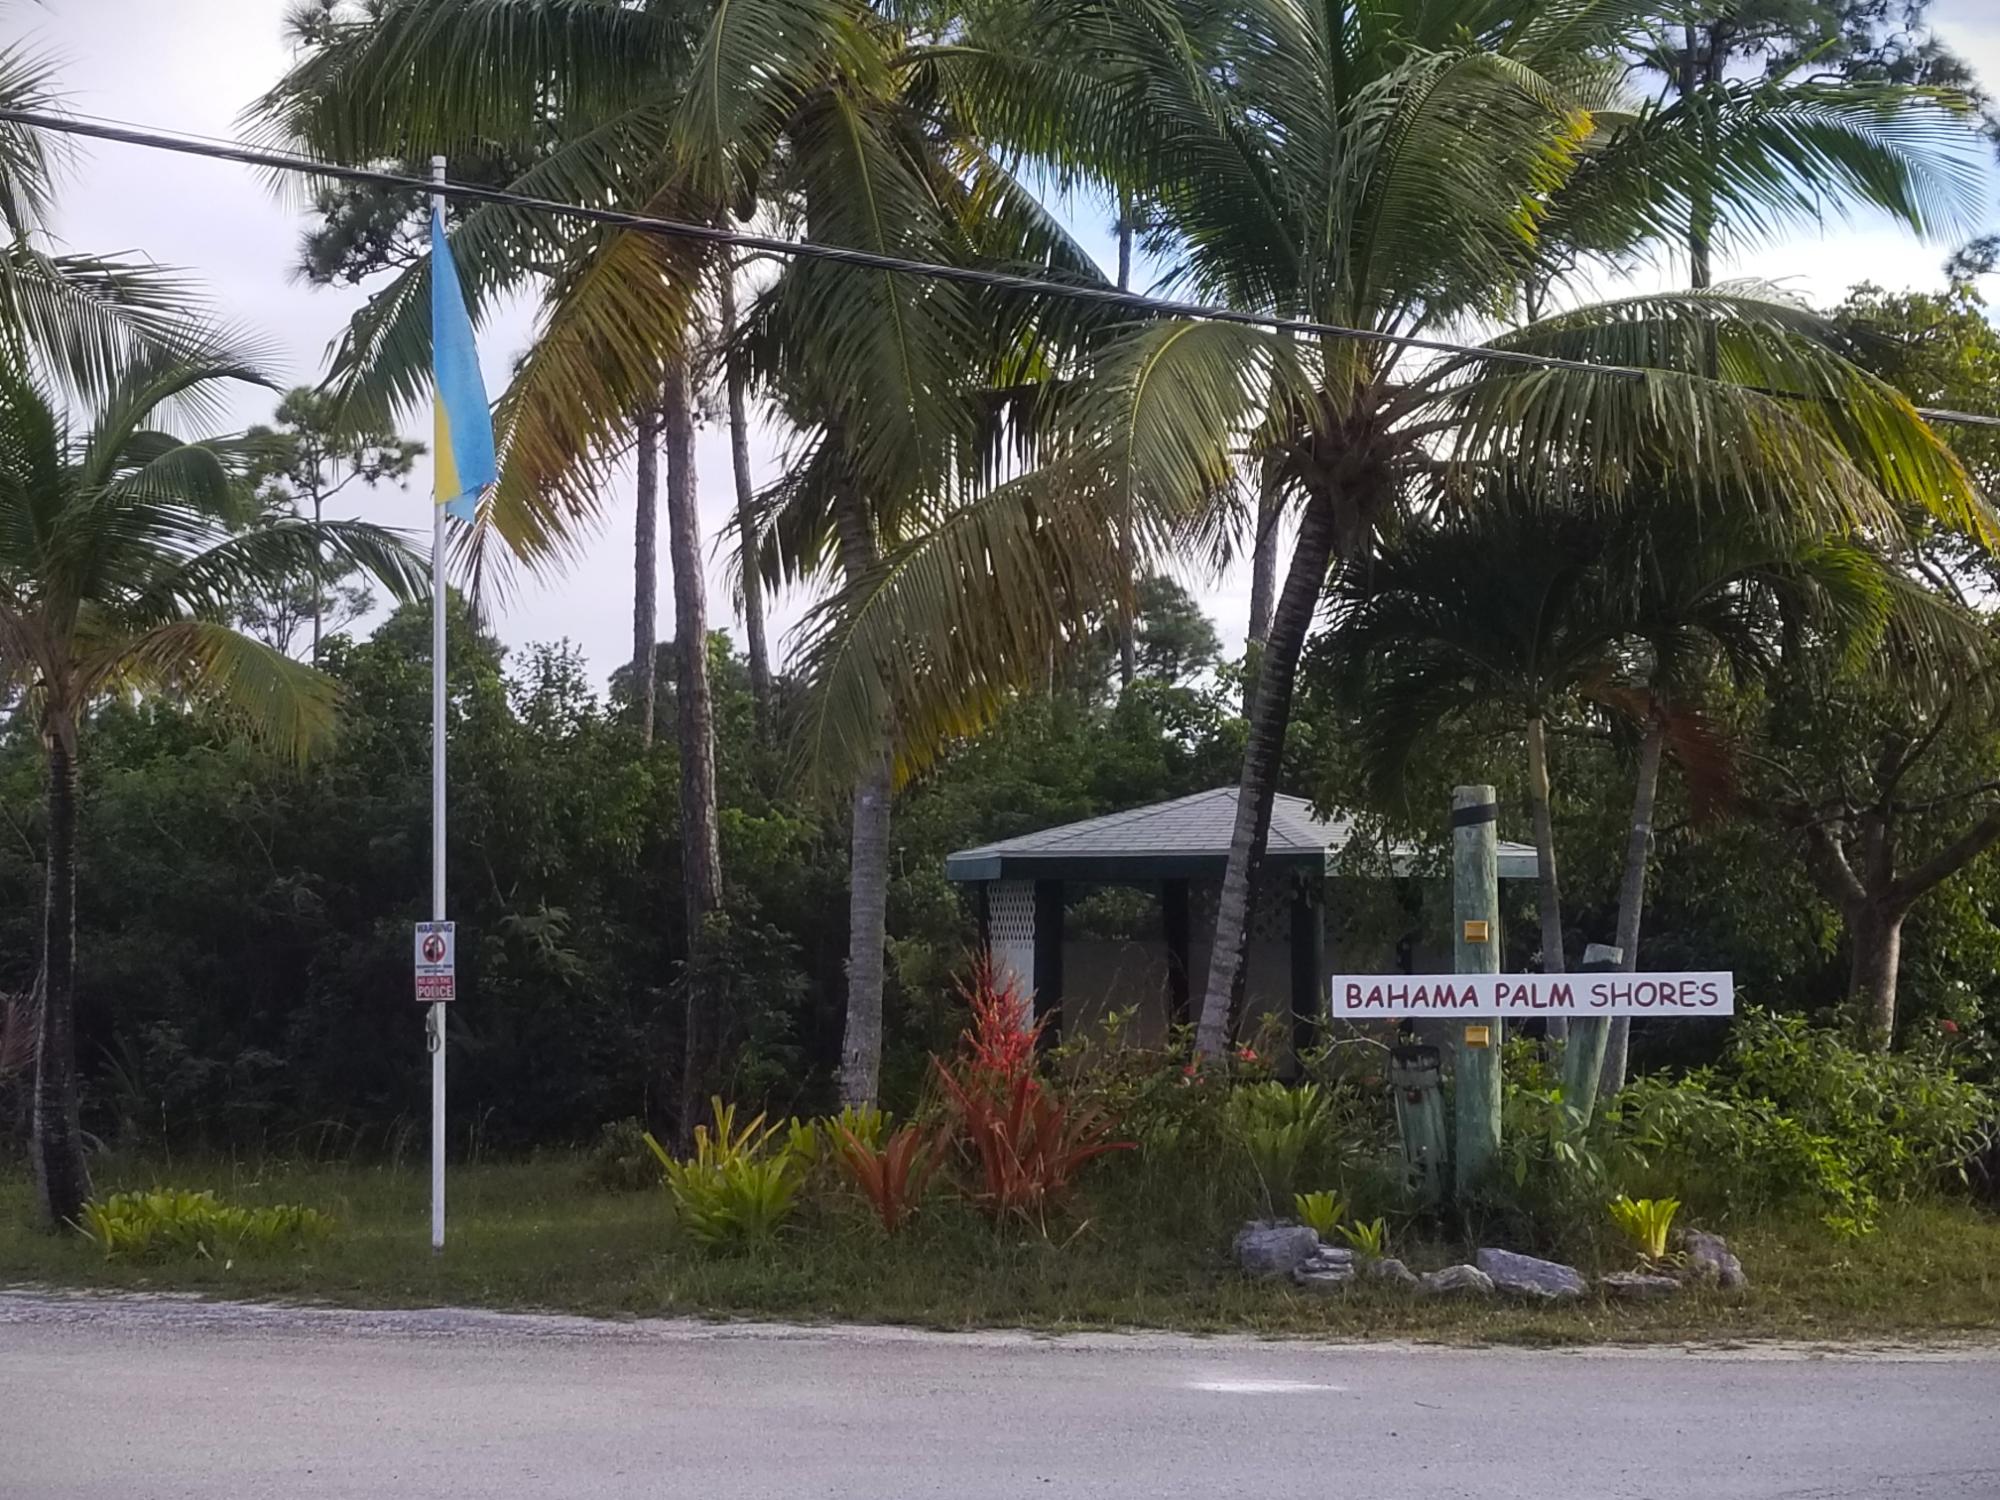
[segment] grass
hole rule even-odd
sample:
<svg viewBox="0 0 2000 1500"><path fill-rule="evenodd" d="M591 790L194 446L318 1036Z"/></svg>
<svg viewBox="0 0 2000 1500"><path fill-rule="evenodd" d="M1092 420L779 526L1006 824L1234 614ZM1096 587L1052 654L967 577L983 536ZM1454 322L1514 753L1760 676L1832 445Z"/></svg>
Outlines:
<svg viewBox="0 0 2000 1500"><path fill-rule="evenodd" d="M677 1234L664 1193L586 1188L580 1157L551 1158L455 1168L450 1179L450 1245L440 1258L428 1250L428 1179L422 1171L365 1165L117 1162L100 1170L100 1192L162 1184L213 1189L229 1203L303 1202L335 1215L339 1227L330 1242L300 1256L165 1265L108 1263L92 1244L35 1230L27 1181L0 1177L0 1283L192 1293L226 1298L307 1300L359 1306L455 1305L613 1315L683 1315L904 1323L945 1329L1005 1325L1051 1330L1139 1327L1320 1336L1550 1343L1777 1338L1825 1340L1973 1337L2000 1332L2000 1220L1957 1203L1894 1208L1871 1237L1841 1241L1813 1221L1736 1225L1731 1237L1754 1283L1744 1297L1692 1294L1659 1304L1611 1305L1594 1298L1554 1308L1505 1301L1433 1302L1366 1286L1333 1297L1240 1277L1227 1262L1227 1238L1237 1212L1223 1204L1147 1211L1159 1185L1115 1176L1100 1192L1107 1218L1067 1222L1044 1237L1026 1229L1001 1234L941 1194L904 1236L888 1240L858 1206L830 1193L773 1246L733 1257L705 1252ZM1420 1269L1466 1257L1462 1246L1403 1242L1392 1247Z"/></svg>

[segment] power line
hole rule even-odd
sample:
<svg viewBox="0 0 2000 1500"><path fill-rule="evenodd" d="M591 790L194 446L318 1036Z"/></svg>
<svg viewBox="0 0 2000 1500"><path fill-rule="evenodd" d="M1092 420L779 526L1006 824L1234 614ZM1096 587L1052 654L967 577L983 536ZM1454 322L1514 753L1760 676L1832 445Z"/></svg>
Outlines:
<svg viewBox="0 0 2000 1500"><path fill-rule="evenodd" d="M1632 366L1607 364L1270 315L1158 297L1105 285L1064 282L1036 276L917 260L820 242L788 240L711 225L553 200L467 183L436 183L427 178L369 168L332 164L299 155L130 125L0 107L0 120L58 133L287 172L528 210L657 235L987 288L1096 303L1154 315L1242 325L1283 332L1373 343L1482 361L1641 380L1662 372ZM2000 415L1917 407L1926 420L2000 429Z"/></svg>

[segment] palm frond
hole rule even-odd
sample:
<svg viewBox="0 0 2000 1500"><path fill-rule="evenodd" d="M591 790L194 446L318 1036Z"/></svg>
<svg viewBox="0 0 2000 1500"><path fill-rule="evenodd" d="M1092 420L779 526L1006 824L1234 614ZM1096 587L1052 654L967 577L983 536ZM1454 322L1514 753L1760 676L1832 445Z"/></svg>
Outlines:
<svg viewBox="0 0 2000 1500"><path fill-rule="evenodd" d="M327 743L335 729L338 688L334 680L227 626L206 619L179 619L162 623L137 635L92 647L87 627L79 633L84 652L77 665L77 684L85 695L119 691L161 692L213 703L239 716L250 731L281 754L301 762Z"/></svg>

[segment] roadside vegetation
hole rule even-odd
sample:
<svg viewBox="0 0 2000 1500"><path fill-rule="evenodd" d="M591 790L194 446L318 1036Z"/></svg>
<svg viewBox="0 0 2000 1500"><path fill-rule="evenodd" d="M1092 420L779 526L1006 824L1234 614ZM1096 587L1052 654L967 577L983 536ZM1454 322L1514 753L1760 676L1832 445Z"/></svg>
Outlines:
<svg viewBox="0 0 2000 1500"><path fill-rule="evenodd" d="M525 298L539 319L493 410L502 473L452 547L450 909L461 933L451 1046L449 1251L423 1244L428 1066L409 983L409 931L428 885L430 626L421 562L397 536L333 516L343 494L410 476L431 392L427 193L346 182L311 198L298 270L367 292L320 382L274 398L273 424L222 432L218 387L272 386L264 352L151 262L50 253L60 157L33 127L0 127L0 1281L589 1310L1534 1338L1938 1334L1994 1329L2000 1108L2000 435L1924 413L1995 409L1993 107L1913 4L1567 1L1006 0L891 8L856 0L313 0L290 14L291 64L247 110L254 132L330 164L406 167L436 154L499 197L452 202L445 224L474 316ZM1421 1208L1399 1154L1383 1030L1245 1035L1237 1003L1271 801L1281 788L1353 817L1336 938L1391 963L1441 936L1446 799L1468 782L1498 787L1503 834L1535 845L1540 878L1499 913L1508 967L1557 974L1610 943L1627 969L1734 971L1741 1016L1609 1029L1603 1059L1524 1030L1507 1044L1500 1162L1458 1202ZM1141 1046L1131 1007L1040 1047L1025 1002L979 962L974 904L943 877L954 848L1231 784L1240 795L1185 1028ZM1684 1271L1685 1230L1726 1234L1751 1282L1620 1305L1430 1301L1335 1267L1440 1269L1485 1246L1603 1271ZM633 650L610 675L562 642L503 652L489 626L516 569L556 578L622 500L630 456ZM1831 307L1721 275L1732 254L1853 215L1890 221L1950 259L1941 290L1855 288ZM917 260L964 274L925 278L642 233L526 206L539 196ZM1325 1249L1322 1288L1245 1278L1229 1251L1245 1220L1297 1218ZM1165 915L1153 892L1077 885L1067 922L1080 940L1156 941ZM703 537L695 430L729 427L733 531ZM1200 591L1247 556L1253 603L1243 639L1221 638ZM0 100L59 111L53 68L0 45ZM743 647L711 627L703 558L733 558ZM763 601L796 588L814 600L798 638L773 651ZM758 416L782 435L783 473L757 492L747 453ZM1247 315L1221 322L1105 300L1141 288ZM1088 301L987 284L988 271L1089 289ZM1110 211L1115 273L1073 231ZM1639 269L1675 287L1601 299L1610 276ZM674 624L658 620L664 512Z"/></svg>

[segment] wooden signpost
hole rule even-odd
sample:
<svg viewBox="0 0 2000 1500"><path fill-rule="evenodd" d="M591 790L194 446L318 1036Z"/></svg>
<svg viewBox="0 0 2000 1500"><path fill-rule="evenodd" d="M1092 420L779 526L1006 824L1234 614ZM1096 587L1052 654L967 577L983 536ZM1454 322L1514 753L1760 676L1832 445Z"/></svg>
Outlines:
<svg viewBox="0 0 2000 1500"><path fill-rule="evenodd" d="M1638 973L1620 971L1621 950L1593 943L1576 974L1510 974L1501 972L1495 790L1479 785L1455 788L1451 804L1455 973L1432 975L1335 975L1330 978L1329 1013L1333 1021L1425 1020L1444 1023L1446 1045L1454 1059L1454 1184L1462 1199L1490 1172L1501 1143L1501 1047L1508 1018L1567 1022L1568 1041L1562 1050L1563 1099L1571 1119L1580 1125L1590 1122L1611 1017L1724 1018L1734 1013L1733 974L1721 971ZM1407 1077L1397 1077L1398 1117L1411 1170L1433 1186L1436 1182L1436 1151L1423 1137L1425 1077L1435 1092L1435 1063L1425 1075L1416 1056L1426 1048L1408 1048Z"/></svg>

